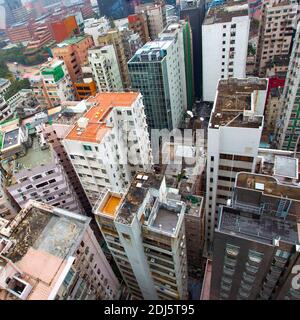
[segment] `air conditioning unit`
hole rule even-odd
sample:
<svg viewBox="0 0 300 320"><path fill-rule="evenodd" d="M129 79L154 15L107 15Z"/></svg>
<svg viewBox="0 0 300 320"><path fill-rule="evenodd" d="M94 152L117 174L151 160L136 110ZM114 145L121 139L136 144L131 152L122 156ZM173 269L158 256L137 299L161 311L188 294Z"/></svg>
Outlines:
<svg viewBox="0 0 300 320"><path fill-rule="evenodd" d="M153 258L152 257L150 261L153 263L155 263L155 259Z"/></svg>
<svg viewBox="0 0 300 320"><path fill-rule="evenodd" d="M174 273L170 272L169 275L173 277L174 275Z"/></svg>
<svg viewBox="0 0 300 320"><path fill-rule="evenodd" d="M145 251L146 252L148 252L146 253L150 252L150 248L146 248Z"/></svg>

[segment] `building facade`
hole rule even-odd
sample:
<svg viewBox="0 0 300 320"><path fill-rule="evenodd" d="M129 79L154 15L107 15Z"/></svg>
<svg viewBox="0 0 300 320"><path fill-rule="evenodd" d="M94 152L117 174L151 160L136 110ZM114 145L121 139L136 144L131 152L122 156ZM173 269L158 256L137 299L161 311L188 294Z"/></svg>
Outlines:
<svg viewBox="0 0 300 320"><path fill-rule="evenodd" d="M26 205L12 221L4 221L0 228L1 249L0 254L1 267L0 300L117 300L119 296L120 285L110 266L89 225L91 219L67 210L60 209L46 204L30 200ZM55 235L55 242L52 241ZM26 241L29 237L30 241Z"/></svg>
<svg viewBox="0 0 300 320"><path fill-rule="evenodd" d="M227 2L224 6L218 6L210 8L207 13L202 26L202 46L203 82L203 101L214 101L215 96L219 79L227 79L232 77L237 78L245 78L249 31L250 25L250 19L248 15L248 4L244 1Z"/></svg>
<svg viewBox="0 0 300 320"><path fill-rule="evenodd" d="M132 88L141 92L143 96L145 104L145 108L149 129L167 129L171 130L180 126L184 118L184 114L187 109L186 88L184 49L182 34L179 31L178 36L162 36L156 40L148 43L138 50L131 60L129 60L128 64Z"/></svg>
<svg viewBox="0 0 300 320"><path fill-rule="evenodd" d="M93 78L96 83L98 92L123 91L123 87L120 70L114 46L112 45L107 45L102 47L96 47L89 49L88 56L88 60L91 67L92 71Z"/></svg>
<svg viewBox="0 0 300 320"><path fill-rule="evenodd" d="M276 125L276 144L279 149L288 150L294 150L299 152L300 148L299 138L300 134L300 99L299 94L300 78L300 74L298 66L299 62L299 56L300 28L300 24L298 24L296 32L288 70L283 92L281 97L279 114Z"/></svg>
<svg viewBox="0 0 300 320"><path fill-rule="evenodd" d="M78 82L82 80L82 72L81 65L87 62L88 58L88 49L94 45L93 40L91 36L78 36L80 37L75 37L65 40L57 45L57 46L51 49L53 57L58 59L63 60L68 70L72 83Z"/></svg>
<svg viewBox="0 0 300 320"><path fill-rule="evenodd" d="M114 47L121 75L122 82L124 89L126 89L130 87L130 81L128 71L127 61L126 58L122 41L122 38L119 30L115 29L111 29L105 34L98 37L99 44L100 46L113 45Z"/></svg>
<svg viewBox="0 0 300 320"><path fill-rule="evenodd" d="M115 193L108 190L100 197L94 212L100 229L123 277L123 279L133 298L137 300L146 299L172 300L187 299L187 263L184 218L185 202L172 200L166 198L167 193L165 179L161 176L145 173L138 173L134 178L127 193L123 194Z"/></svg>
<svg viewBox="0 0 300 320"><path fill-rule="evenodd" d="M268 82L266 79L253 78L241 79L235 79L219 80L216 97L211 115L208 129L207 152L207 173L206 177L207 181L206 192L206 222L205 226L206 250L209 252L212 248L214 230L217 226L219 205L226 205L227 201L231 196L232 189L235 181L236 173L240 171L253 172L255 169L255 160L257 156L263 127L263 116L266 99Z"/></svg>
<svg viewBox="0 0 300 320"><path fill-rule="evenodd" d="M281 176L279 179L273 176L254 174L243 172L237 174L231 205L221 207L218 227L215 233L214 248L215 248L212 265L211 286L210 299L233 300L300 300L299 289L294 285L295 276L294 269L300 262L299 247L299 231L297 225L299 209L300 190L298 186L292 182L293 178L289 175L292 170L298 180L298 159L281 157L277 159Z"/></svg>
<svg viewBox="0 0 300 320"><path fill-rule="evenodd" d="M262 15L260 20L259 35L256 57L256 67L258 74L262 77L266 75L266 67L269 62L279 57L288 55L290 52L294 31L296 27L298 11L298 3L296 0L282 1L271 0L271 1L262 1Z"/></svg>
<svg viewBox="0 0 300 320"><path fill-rule="evenodd" d="M108 188L115 192L123 192L128 187L132 176L138 170L142 169L146 171L150 170L152 163L152 154L150 146L149 134L147 130L143 103L141 94L133 92L123 93L100 93L95 96L88 99L87 102L90 106L89 110L73 126L63 141L64 146L89 200L91 205L95 205L100 193L106 188Z"/></svg>

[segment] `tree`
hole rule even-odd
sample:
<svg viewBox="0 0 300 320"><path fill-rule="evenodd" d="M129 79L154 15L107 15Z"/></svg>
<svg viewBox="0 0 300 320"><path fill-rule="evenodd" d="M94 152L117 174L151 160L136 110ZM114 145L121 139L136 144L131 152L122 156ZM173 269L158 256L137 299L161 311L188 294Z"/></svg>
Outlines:
<svg viewBox="0 0 300 320"><path fill-rule="evenodd" d="M4 95L4 99L7 100L17 93L18 92L23 89L29 89L31 88L30 83L28 79L24 79L22 80L17 80L13 81L11 85L8 89Z"/></svg>

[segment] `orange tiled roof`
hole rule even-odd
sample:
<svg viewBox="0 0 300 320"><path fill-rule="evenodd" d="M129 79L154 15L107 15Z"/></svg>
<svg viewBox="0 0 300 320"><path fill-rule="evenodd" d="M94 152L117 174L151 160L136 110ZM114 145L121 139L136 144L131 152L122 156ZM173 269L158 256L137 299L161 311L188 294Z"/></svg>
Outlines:
<svg viewBox="0 0 300 320"><path fill-rule="evenodd" d="M107 93L99 93L94 97L90 97L88 100L89 103L96 103L96 106L91 107L84 116L84 117L89 119L88 125L84 131L79 136L77 131L78 127L77 122L73 127L71 131L68 134L65 139L81 141L92 142L100 142L104 136L111 128L107 127L103 122L110 112L114 107L130 107L137 98L139 94L138 92L117 92L115 93L109 92Z"/></svg>

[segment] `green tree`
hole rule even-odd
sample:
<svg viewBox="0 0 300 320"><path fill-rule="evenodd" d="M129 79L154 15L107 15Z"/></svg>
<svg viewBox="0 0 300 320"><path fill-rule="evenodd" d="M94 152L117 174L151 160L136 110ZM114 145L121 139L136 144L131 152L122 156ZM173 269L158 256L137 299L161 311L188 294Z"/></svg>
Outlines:
<svg viewBox="0 0 300 320"><path fill-rule="evenodd" d="M21 80L17 80L13 81L11 85L6 92L4 96L5 100L7 100L10 98L22 89L29 89L31 88L30 83L28 79L25 79Z"/></svg>

